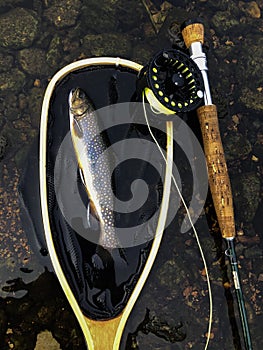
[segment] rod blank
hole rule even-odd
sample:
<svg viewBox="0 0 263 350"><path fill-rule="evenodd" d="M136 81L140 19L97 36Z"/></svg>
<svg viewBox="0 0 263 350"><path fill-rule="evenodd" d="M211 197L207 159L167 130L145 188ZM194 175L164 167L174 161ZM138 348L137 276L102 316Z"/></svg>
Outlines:
<svg viewBox="0 0 263 350"><path fill-rule="evenodd" d="M244 340L246 350L253 350L245 306L244 297L242 292L234 243L235 233L235 226L232 194L230 182L219 128L217 111L216 106L212 104L212 100L210 90L207 72L208 70L207 65L206 56L202 49L202 45L204 42L204 27L202 23L193 23L192 21L185 24L182 30L182 34L186 45L190 52L191 58L195 61L203 76L205 90L204 95L205 106L198 108L197 112L200 124L208 170L209 183L214 204L222 237L226 239L227 245L226 255L229 257L231 265L234 284L236 293Z"/></svg>

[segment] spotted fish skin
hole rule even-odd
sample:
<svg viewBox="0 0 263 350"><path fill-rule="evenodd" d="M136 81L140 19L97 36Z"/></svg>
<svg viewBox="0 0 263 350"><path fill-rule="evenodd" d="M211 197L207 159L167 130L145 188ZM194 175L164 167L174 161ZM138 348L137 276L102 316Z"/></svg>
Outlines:
<svg viewBox="0 0 263 350"><path fill-rule="evenodd" d="M90 207L99 221L100 227L100 239L98 243L106 249L111 249L119 247L114 225L113 204L113 197L111 183L111 174L109 168L109 159L103 153L106 148L105 143L101 135L97 120L97 116L92 104L84 91L80 88L72 89L69 95L69 108L70 130L74 149L85 187L90 200Z"/></svg>

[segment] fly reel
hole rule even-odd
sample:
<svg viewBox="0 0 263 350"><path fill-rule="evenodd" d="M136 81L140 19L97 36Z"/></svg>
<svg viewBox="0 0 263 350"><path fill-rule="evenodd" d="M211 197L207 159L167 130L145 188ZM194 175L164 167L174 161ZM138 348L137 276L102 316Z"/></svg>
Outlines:
<svg viewBox="0 0 263 350"><path fill-rule="evenodd" d="M168 114L186 113L196 109L203 101L204 91L203 81L201 73L195 62L190 59L187 55L180 51L173 49L167 49L159 52L151 59L148 65L141 70L138 77L137 92L145 94L145 96L152 107L158 112Z"/></svg>

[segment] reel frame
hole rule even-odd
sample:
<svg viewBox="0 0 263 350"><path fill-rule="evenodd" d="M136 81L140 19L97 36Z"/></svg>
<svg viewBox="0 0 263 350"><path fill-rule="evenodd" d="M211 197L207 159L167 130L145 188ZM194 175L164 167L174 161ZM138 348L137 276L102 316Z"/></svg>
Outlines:
<svg viewBox="0 0 263 350"><path fill-rule="evenodd" d="M203 103L204 91L204 86L201 72L195 62L189 58L186 54L181 51L173 49L164 49L156 54L144 68L139 72L138 80L137 91L144 93L148 101L157 112L168 114L186 113L194 110Z"/></svg>

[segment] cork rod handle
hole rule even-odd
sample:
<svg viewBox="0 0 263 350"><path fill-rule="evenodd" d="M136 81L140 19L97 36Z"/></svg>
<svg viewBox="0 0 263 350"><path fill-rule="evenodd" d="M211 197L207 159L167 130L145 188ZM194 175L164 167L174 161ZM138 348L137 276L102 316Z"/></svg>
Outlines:
<svg viewBox="0 0 263 350"><path fill-rule="evenodd" d="M204 27L202 23L191 23L183 28L182 30L182 34L186 47L189 49L192 43L199 42L202 44L204 43Z"/></svg>
<svg viewBox="0 0 263 350"><path fill-rule="evenodd" d="M199 108L197 111L201 129L208 171L209 184L213 199L218 221L223 238L233 238L235 235L235 227L233 207L232 192L225 158L220 134L217 113L216 105L206 105Z"/></svg>

